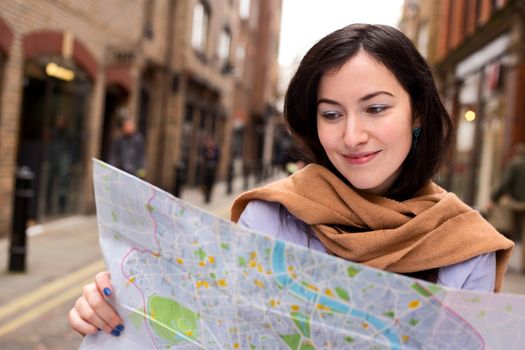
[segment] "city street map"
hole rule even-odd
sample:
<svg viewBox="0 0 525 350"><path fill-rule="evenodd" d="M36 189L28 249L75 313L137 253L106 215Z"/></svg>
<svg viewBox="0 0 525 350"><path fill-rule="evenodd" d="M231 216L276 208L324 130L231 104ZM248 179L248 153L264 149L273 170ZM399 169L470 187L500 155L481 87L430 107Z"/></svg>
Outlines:
<svg viewBox="0 0 525 350"><path fill-rule="evenodd" d="M147 183L94 159L94 183L101 248L115 288L115 295L109 299L123 319L126 328L118 338L103 332L85 338L80 349L289 349L293 350L338 349L525 349L525 295L481 293L451 289L351 262L249 230L199 209Z"/></svg>

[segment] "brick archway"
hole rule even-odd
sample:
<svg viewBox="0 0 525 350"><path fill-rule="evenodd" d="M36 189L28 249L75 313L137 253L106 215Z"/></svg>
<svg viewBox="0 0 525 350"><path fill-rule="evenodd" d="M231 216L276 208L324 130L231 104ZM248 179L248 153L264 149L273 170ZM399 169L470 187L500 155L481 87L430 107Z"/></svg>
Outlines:
<svg viewBox="0 0 525 350"><path fill-rule="evenodd" d="M128 94L131 93L133 85L133 79L131 75L129 65L120 65L112 65L107 67L105 71L106 81L106 86L112 85L116 85L125 90Z"/></svg>
<svg viewBox="0 0 525 350"><path fill-rule="evenodd" d="M25 59L29 59L44 54L62 54L62 45L64 38L64 33L57 31L40 31L30 33L24 36L23 41L23 51ZM76 39L74 39L73 46L72 58L77 65L89 74L90 79L95 80L98 68L98 64L95 58L83 43Z"/></svg>
<svg viewBox="0 0 525 350"><path fill-rule="evenodd" d="M2 52L6 55L8 55L13 41L13 33L12 31L5 21L0 17L0 52Z"/></svg>

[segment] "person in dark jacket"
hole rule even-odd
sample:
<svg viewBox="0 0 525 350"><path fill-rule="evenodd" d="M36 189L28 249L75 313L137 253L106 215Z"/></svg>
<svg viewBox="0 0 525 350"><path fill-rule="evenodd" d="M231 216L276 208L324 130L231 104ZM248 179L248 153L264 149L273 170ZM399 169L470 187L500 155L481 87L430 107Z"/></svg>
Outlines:
<svg viewBox="0 0 525 350"><path fill-rule="evenodd" d="M525 216L525 143L518 143L515 147L513 157L506 168L504 172L502 180L498 186L494 190L491 195L492 203L497 203L504 195L508 195L510 198L510 206L514 211L516 218L521 220L516 220L516 229L514 233L515 237L519 237L518 235L521 231L522 222L521 218Z"/></svg>
<svg viewBox="0 0 525 350"><path fill-rule="evenodd" d="M523 243L525 240L525 143L518 143L515 147L513 157L506 168L501 182L491 194L492 203L489 204L490 207L499 202L504 195L508 196L507 204L512 211L513 217L513 228L512 237L514 241L519 242L521 239L522 245L522 261L521 268L525 273L525 246Z"/></svg>
<svg viewBox="0 0 525 350"><path fill-rule="evenodd" d="M112 143L110 152L109 163L114 166L122 170L143 179L145 175L144 140L142 134L136 130L136 125L134 121L129 119L124 119L121 125L121 134Z"/></svg>
<svg viewBox="0 0 525 350"><path fill-rule="evenodd" d="M70 182L72 175L72 166L75 159L75 142L69 128L68 119L63 115L58 115L55 120L55 124L49 133L49 141L47 151L48 156L49 172L47 180L46 207L46 213L51 214L56 213L56 203L58 206L58 213L64 213L67 208L67 201L70 188Z"/></svg>
<svg viewBox="0 0 525 350"><path fill-rule="evenodd" d="M204 169L204 179L203 183L204 197L205 203L209 203L211 201L211 197L212 191L215 181L216 174L219 163L220 155L219 147L210 135L205 137L203 145L201 149L201 156L203 161Z"/></svg>

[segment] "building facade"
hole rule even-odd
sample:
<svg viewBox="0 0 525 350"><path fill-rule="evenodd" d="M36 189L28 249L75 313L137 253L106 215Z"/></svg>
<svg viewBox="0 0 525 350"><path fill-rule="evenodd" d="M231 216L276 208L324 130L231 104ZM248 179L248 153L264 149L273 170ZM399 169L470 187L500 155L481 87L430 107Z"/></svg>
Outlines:
<svg viewBox="0 0 525 350"><path fill-rule="evenodd" d="M282 0L241 0L245 7L241 12L241 17L239 41L236 54L237 60L235 72L235 100L234 104L232 152L234 160L242 160L242 173L251 172L257 174L256 178L264 177L272 166L276 134L276 130L282 123L281 114L277 107L279 96L277 89L279 67L277 62L280 30ZM240 170L237 165L235 169Z"/></svg>
<svg viewBox="0 0 525 350"><path fill-rule="evenodd" d="M245 0L143 0L130 2L114 0L81 2L70 0L50 1L20 0L0 3L0 199L3 210L0 214L0 237L9 233L12 219L16 172L22 166L28 166L35 175L31 218L40 222L63 216L93 211L91 157L107 160L111 142L118 132L118 123L124 116L135 119L146 140L146 179L172 192L178 174L182 174L188 184L198 184L200 171L199 148L204 137L212 137L221 146L220 176L224 177L228 168L234 124L236 84L242 77L236 75L236 55L241 25L241 11L245 11ZM265 2L252 0L247 14L258 13ZM261 28L255 27L252 45L258 43ZM266 32L267 36L278 37L278 32ZM246 60L243 64L253 66L256 62ZM280 3L272 9L280 14ZM251 108L251 102L242 108Z"/></svg>
<svg viewBox="0 0 525 350"><path fill-rule="evenodd" d="M0 3L0 35L3 39L0 89L1 93L0 114L0 197L3 210L0 216L0 236L6 235L11 225L16 171L21 166L28 166L35 175L33 185L34 195L30 215L32 219L42 219L86 211L92 204L90 170L90 157L100 157L103 116L105 109L106 92L118 88L123 105L134 108L138 92L136 80L139 70L138 61L127 58L118 59L119 51L112 52L112 48L140 46L142 26L142 2L137 6L122 4L108 4L102 1L85 2L67 1L15 1Z"/></svg>
<svg viewBox="0 0 525 350"><path fill-rule="evenodd" d="M445 186L471 205L482 210L488 205L492 188L499 182L504 167L516 143L525 141L525 107L523 103L525 91L524 23L525 19L524 0L453 0L444 0L439 2L437 30L429 37L429 42L435 42L435 50L430 62L434 65L434 69L442 97L454 123L455 136L453 153L449 165L440 179ZM417 6L426 6L426 2L410 1Z"/></svg>
<svg viewBox="0 0 525 350"><path fill-rule="evenodd" d="M437 57L437 38L439 33L440 15L441 10L439 1L427 0L408 0L403 3L402 14L399 25L399 29L410 38L419 51L426 59L430 66L436 63Z"/></svg>

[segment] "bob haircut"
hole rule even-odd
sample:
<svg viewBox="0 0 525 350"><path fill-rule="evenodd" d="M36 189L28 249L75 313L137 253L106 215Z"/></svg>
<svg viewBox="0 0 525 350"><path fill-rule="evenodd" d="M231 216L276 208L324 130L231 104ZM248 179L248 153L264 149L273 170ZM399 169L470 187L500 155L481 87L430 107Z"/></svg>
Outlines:
<svg viewBox="0 0 525 350"><path fill-rule="evenodd" d="M391 71L410 97L412 118L420 118L422 133L401 166L400 174L385 195L396 200L405 200L412 197L419 190L436 174L448 153L451 141L452 122L441 101L430 70L425 60L406 36L395 28L386 25L352 24L329 34L318 42L307 52L290 82L285 96L284 111L285 122L293 137L300 143L307 162L323 165L347 182L330 162L319 140L317 128L317 104L319 81L324 74L338 69L362 50Z"/></svg>

